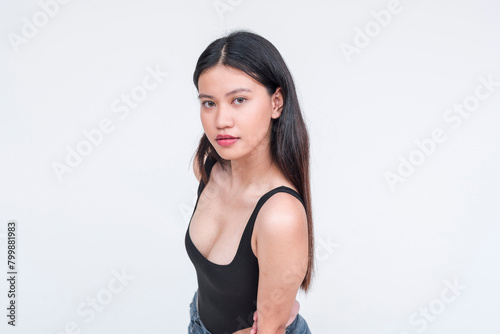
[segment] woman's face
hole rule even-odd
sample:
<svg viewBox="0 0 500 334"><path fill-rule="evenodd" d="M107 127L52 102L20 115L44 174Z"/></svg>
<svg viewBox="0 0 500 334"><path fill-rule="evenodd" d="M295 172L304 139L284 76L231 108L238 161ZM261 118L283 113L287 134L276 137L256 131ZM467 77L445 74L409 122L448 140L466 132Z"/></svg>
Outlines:
<svg viewBox="0 0 500 334"><path fill-rule="evenodd" d="M278 118L281 113L283 101L280 87L271 97L263 85L242 71L221 65L217 65L203 73L199 78L198 82L201 120L206 136L219 155L225 160L234 160L252 154L268 153L272 118ZM227 140L217 138L225 135L234 137L237 139Z"/></svg>

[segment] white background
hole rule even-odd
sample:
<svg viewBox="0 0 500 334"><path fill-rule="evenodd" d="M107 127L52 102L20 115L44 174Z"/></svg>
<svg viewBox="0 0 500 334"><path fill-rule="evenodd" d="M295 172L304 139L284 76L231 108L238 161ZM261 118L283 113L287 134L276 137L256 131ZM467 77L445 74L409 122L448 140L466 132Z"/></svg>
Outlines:
<svg viewBox="0 0 500 334"><path fill-rule="evenodd" d="M318 270L310 294L299 293L300 311L313 333L499 333L500 289L499 169L500 165L500 4L494 0L460 1L402 0L384 28L371 14L390 8L389 1L238 1L234 0L158 1L69 1L46 20L38 1L0 0L0 254L1 277L6 277L6 232L8 220L18 220L18 285L16 329L7 325L7 280L0 279L1 333L64 333L67 326L67 333L186 333L189 320L189 304L197 286L194 268L184 249L184 237L195 199L197 184L190 163L202 131L192 74L198 57L205 47L229 29L244 28L265 36L280 50L294 77L311 139L311 181ZM97 128L103 119L109 119L114 127L73 170L58 178L52 165L64 163L69 150L87 139L82 133ZM169 73L124 119L112 111L112 104L141 84L148 67ZM448 109L474 95L477 85L490 76L497 86L456 128L442 118ZM408 159L412 154L423 162L391 190L385 172L397 173L401 157ZM428 139L440 127L447 138L428 155L420 154L414 141ZM371 28L369 42L349 57L342 52L341 45L361 46L359 32ZM99 297L106 304L92 317L77 314L79 306L90 311L89 300ZM116 294L108 291L116 271L131 276ZM27 23L37 19L38 29L32 36L23 37ZM461 286L455 293L447 287L447 281ZM25 38L16 47L12 37ZM215 5L227 4L223 13ZM427 318L419 313L428 310Z"/></svg>

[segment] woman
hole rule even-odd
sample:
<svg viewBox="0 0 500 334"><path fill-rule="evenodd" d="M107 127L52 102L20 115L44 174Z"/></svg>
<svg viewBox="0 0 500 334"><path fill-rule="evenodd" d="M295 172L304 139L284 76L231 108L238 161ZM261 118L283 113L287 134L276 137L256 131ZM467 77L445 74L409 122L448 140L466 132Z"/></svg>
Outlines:
<svg viewBox="0 0 500 334"><path fill-rule="evenodd" d="M194 83L199 93L201 121L204 129L193 164L194 173L199 181L198 197L186 234L185 243L187 252L197 271L198 287L190 306L191 320L188 333L217 334L310 333L307 323L298 312L299 304L295 299L299 288L307 292L310 286L313 269L313 232L309 178L309 143L307 130L302 117L293 80L285 63L276 48L261 36L245 31L236 31L211 43L199 57L193 77Z"/></svg>

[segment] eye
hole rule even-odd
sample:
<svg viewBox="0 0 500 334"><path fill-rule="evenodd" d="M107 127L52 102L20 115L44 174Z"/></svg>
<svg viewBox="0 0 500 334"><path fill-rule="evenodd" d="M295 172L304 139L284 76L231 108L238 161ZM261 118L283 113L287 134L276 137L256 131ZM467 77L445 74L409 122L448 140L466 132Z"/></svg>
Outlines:
<svg viewBox="0 0 500 334"><path fill-rule="evenodd" d="M246 98L240 97L237 98L233 101L237 103L235 104L242 104L245 100L246 102Z"/></svg>
<svg viewBox="0 0 500 334"><path fill-rule="evenodd" d="M213 107L216 104L212 101L204 101L203 103L202 101L202 105L207 108Z"/></svg>

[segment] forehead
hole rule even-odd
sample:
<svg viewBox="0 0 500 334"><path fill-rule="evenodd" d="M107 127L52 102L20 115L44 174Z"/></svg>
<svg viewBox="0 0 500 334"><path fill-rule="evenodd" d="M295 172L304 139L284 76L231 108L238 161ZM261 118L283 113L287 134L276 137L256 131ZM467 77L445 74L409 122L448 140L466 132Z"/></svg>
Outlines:
<svg viewBox="0 0 500 334"><path fill-rule="evenodd" d="M253 91L258 91L260 85L260 89L264 89L264 86L244 72L238 69L221 65L213 67L201 74L198 80L198 84L199 92L203 94L209 94L213 95L218 93L223 94L233 90L236 88L247 88Z"/></svg>

